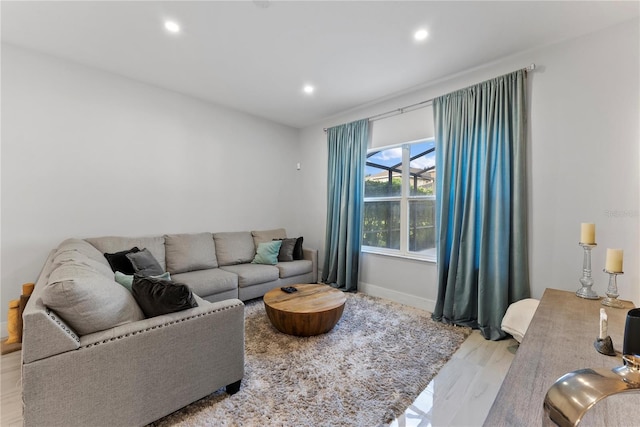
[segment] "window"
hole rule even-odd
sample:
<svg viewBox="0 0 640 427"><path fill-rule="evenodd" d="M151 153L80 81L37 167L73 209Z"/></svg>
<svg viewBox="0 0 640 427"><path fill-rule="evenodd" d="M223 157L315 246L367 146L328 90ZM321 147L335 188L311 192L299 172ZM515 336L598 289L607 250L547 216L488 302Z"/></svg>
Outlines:
<svg viewBox="0 0 640 427"><path fill-rule="evenodd" d="M364 251L422 258L435 261L435 145L433 137L397 146L368 150L365 174L365 185L363 231L363 239L362 243Z"/></svg>

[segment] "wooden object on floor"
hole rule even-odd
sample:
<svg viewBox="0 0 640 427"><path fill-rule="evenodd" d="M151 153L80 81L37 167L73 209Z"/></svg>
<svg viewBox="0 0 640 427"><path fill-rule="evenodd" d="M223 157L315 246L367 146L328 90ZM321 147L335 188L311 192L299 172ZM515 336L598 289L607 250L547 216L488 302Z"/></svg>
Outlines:
<svg viewBox="0 0 640 427"><path fill-rule="evenodd" d="M265 310L272 324L280 331L287 334L299 336L309 336L322 334L331 330L342 316L346 299L344 293L328 285L316 284L300 284L293 286L299 290L293 293L287 293L278 288L273 289L265 294L264 299Z"/></svg>
<svg viewBox="0 0 640 427"><path fill-rule="evenodd" d="M0 354L4 355L13 352L21 350L21 342L12 343L8 344L6 342L7 338L3 338L0 344Z"/></svg>
<svg viewBox="0 0 640 427"><path fill-rule="evenodd" d="M612 368L623 365L620 352L622 348L626 314L634 305L626 300L624 309L606 307L608 318L608 332L612 339L616 356L603 355L594 348L594 342L599 334L599 310L603 307L600 300L592 300L576 297L575 293L547 288L538 307L495 400L485 421L484 426L512 425L517 426L542 426L549 422L544 415L543 404L546 393L556 380L567 373L583 368ZM638 421L638 405L625 405L623 400L607 398L590 409L580 426L594 425L627 426L633 420Z"/></svg>
<svg viewBox="0 0 640 427"><path fill-rule="evenodd" d="M18 334L20 343L22 341L23 327L23 320L22 315L26 306L27 303L30 297L30 295L23 295L25 294L21 295L19 300L18 319Z"/></svg>

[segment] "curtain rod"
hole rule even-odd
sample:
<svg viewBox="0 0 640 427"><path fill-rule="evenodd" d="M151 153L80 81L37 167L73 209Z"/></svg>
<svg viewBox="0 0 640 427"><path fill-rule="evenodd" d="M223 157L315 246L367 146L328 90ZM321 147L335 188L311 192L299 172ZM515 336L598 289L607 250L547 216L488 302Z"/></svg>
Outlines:
<svg viewBox="0 0 640 427"><path fill-rule="evenodd" d="M396 109L392 110L382 113L366 118L370 122L402 114L423 108L424 108L432 104L433 98L427 100ZM528 66L521 69L526 72L534 71L536 67L535 63L533 63ZM326 134L328 128L323 128L323 130Z"/></svg>

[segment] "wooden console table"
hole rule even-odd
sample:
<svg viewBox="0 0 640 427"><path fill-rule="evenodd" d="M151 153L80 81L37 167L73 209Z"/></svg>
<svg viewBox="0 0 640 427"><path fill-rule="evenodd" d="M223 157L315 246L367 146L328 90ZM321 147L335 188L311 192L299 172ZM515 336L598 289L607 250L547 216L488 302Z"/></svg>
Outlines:
<svg viewBox="0 0 640 427"><path fill-rule="evenodd" d="M626 308L620 309L603 306L599 300L588 300L577 297L575 293L547 288L487 417L484 423L485 427L506 426L543 426L548 422L544 414L543 403L547 391L560 376L572 371L585 368L613 368L622 365L621 353L626 315L633 306L631 302L625 301ZM579 426L640 426L640 393L628 393L605 398L588 411ZM608 330L613 342L617 356L607 356L597 352L593 344L599 333L599 309L605 307L608 317Z"/></svg>

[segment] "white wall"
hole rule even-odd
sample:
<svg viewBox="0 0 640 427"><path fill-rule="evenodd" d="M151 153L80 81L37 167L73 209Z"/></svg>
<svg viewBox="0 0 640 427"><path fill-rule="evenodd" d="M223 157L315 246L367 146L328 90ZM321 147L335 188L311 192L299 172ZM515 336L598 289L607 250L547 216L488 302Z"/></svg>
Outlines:
<svg viewBox="0 0 640 427"><path fill-rule="evenodd" d="M114 75L7 45L2 45L2 154L1 319L5 320L8 300L19 297L22 283L34 281L49 251L65 238L107 235L148 235L185 232L246 230L286 227L291 235L298 235L292 198L301 191L296 166L299 148L297 130Z"/></svg>
<svg viewBox="0 0 640 427"><path fill-rule="evenodd" d="M625 252L624 275L619 277L618 284L621 298L631 300L640 305L640 221L639 184L640 146L639 21L636 19L593 34L516 55L389 100L357 109L302 130L302 160L306 167L302 175L302 184L308 197L300 204L305 238L320 250L322 266L326 201L326 139L323 128L378 114L448 93L534 63L539 67L530 75L529 184L529 217L531 288L533 297L540 298L547 287L576 291L580 286L578 280L582 273L582 249L578 246L580 222L596 222L598 247L593 251L594 289L603 296L608 278L602 271L606 248L623 248ZM361 289L373 294L389 297L431 310L437 295L436 264L369 254L362 254ZM373 122L374 139L379 122ZM405 136L399 131L400 143Z"/></svg>
<svg viewBox="0 0 640 427"><path fill-rule="evenodd" d="M547 286L576 291L583 259L578 243L580 222L596 221L598 246L593 252L595 291L604 294L607 278L601 271L607 246L625 249L625 275L619 277L620 295L640 305L640 278L639 127L640 107L638 19L619 26L530 52L526 52L385 101L357 109L300 131L130 80L10 46L2 45L1 250L0 319L6 319L6 303L19 295L21 283L35 280L49 250L69 236L133 235L268 228L285 225L291 235L305 235L305 245L319 249L322 267L326 210L326 138L322 128L385 112L438 96L536 62L538 68L530 77L530 256L532 295L539 298ZM362 256L361 289L431 310L437 292L435 264L367 254ZM384 146L396 125L400 143L428 135L431 109L422 109L401 119L375 122L373 143ZM294 170L299 160L303 169Z"/></svg>

